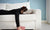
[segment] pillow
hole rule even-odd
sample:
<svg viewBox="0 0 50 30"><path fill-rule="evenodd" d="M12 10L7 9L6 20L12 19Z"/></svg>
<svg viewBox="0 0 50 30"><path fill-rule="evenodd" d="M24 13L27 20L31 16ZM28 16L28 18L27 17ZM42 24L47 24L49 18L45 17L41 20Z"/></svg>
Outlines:
<svg viewBox="0 0 50 30"><path fill-rule="evenodd" d="M29 2L25 2L23 3L19 3L11 4L7 4L7 8L6 6L7 10L16 9L21 8L19 7L26 6L29 10L30 8L30 3Z"/></svg>
<svg viewBox="0 0 50 30"><path fill-rule="evenodd" d="M2 3L0 3L0 10L3 9L7 8L6 7L6 4Z"/></svg>

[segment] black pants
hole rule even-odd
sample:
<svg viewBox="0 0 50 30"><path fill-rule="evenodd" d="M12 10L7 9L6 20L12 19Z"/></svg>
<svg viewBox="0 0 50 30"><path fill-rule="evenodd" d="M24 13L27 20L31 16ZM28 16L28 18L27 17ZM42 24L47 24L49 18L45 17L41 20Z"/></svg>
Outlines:
<svg viewBox="0 0 50 30"><path fill-rule="evenodd" d="M0 10L0 15L5 15L14 14L15 15L15 19L17 27L19 27L20 26L19 21L19 12L15 10L5 11L7 10Z"/></svg>

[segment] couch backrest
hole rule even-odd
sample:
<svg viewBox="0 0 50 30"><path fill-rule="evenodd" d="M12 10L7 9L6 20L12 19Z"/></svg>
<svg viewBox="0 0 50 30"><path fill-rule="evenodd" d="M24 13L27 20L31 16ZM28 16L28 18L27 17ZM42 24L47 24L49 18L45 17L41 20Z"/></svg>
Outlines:
<svg viewBox="0 0 50 30"><path fill-rule="evenodd" d="M1 8L0 6L0 9L10 10L13 9L17 9L23 6L26 6L29 10L30 8L30 2L23 2L25 3L21 3L9 4L11 3L4 4L0 4Z"/></svg>
<svg viewBox="0 0 50 30"><path fill-rule="evenodd" d="M7 4L0 3L0 9L5 9L6 5Z"/></svg>

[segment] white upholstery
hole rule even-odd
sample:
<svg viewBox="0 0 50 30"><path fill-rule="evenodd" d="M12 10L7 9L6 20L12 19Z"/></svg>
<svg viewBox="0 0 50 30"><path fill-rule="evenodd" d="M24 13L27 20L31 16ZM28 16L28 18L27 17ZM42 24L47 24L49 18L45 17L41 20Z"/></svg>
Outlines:
<svg viewBox="0 0 50 30"><path fill-rule="evenodd" d="M5 9L6 5L7 4L0 3L0 9Z"/></svg>
<svg viewBox="0 0 50 30"><path fill-rule="evenodd" d="M23 3L19 3L11 4L7 4L7 8L6 6L7 10L16 9L21 8L19 7L26 6L29 10L30 8L29 2L25 3L27 2Z"/></svg>
<svg viewBox="0 0 50 30"><path fill-rule="evenodd" d="M26 6L29 10L30 8L30 2L25 2L23 3L18 3L12 4L6 3L8 4L5 3L1 4L0 2L0 9L8 10L15 9L21 8L22 6Z"/></svg>
<svg viewBox="0 0 50 30"><path fill-rule="evenodd" d="M36 9L32 11L35 12L33 14L20 14L19 19L20 19L20 24L21 26L25 26L25 29L40 29L41 26L41 12L40 9ZM14 15L0 15L0 29L16 29L16 24L15 24L15 16ZM10 4L9 5L7 4L7 7L6 10L9 10L14 8L18 8L16 6L13 6L17 4L14 4L13 5L12 4L11 5ZM31 9L29 8L30 6L27 5L27 7L28 9ZM18 7L20 6L21 7L22 5L24 5L23 3L21 6L19 5L19 6L17 5ZM29 4L29 3L28 3ZM3 8L4 9L4 8Z"/></svg>
<svg viewBox="0 0 50 30"><path fill-rule="evenodd" d="M33 14L20 14L19 18L20 20L20 24L21 26L25 26L27 30L28 29L40 29L41 27L41 12L38 8L37 10L33 10L36 12ZM13 15L0 15L0 25L1 23L0 28L3 29L15 29L16 27L15 20L15 16ZM4 26L3 27L3 25L4 25Z"/></svg>

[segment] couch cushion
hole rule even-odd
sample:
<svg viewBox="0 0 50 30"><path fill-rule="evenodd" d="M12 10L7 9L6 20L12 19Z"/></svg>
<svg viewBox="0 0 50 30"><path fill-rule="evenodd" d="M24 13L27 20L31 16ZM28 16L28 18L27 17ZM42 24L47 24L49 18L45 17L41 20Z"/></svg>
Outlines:
<svg viewBox="0 0 50 30"><path fill-rule="evenodd" d="M22 16L21 14L19 18L21 22L24 22L27 21L25 22L32 21L36 20L36 14L23 14Z"/></svg>
<svg viewBox="0 0 50 30"><path fill-rule="evenodd" d="M31 21L37 20L36 19L36 14L20 14L19 19L19 20L23 22L28 21L26 22ZM15 16L13 15L0 15L0 21L15 21Z"/></svg>

